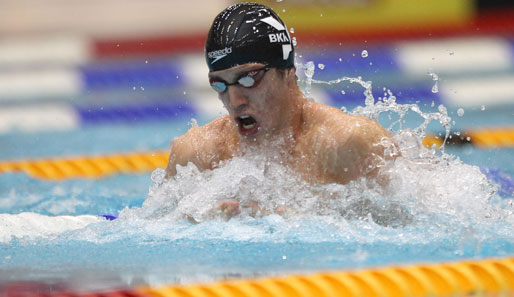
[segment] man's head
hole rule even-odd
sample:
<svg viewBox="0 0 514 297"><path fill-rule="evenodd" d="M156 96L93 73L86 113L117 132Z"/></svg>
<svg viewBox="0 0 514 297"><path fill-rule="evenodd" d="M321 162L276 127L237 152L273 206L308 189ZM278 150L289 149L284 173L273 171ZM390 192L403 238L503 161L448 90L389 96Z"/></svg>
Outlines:
<svg viewBox="0 0 514 297"><path fill-rule="evenodd" d="M289 68L294 66L294 50L290 36L284 23L272 9L258 3L244 3L233 5L227 8L216 17L209 32L205 47L205 55L210 72L227 69L236 66L249 63L262 63L274 68L281 69Z"/></svg>
<svg viewBox="0 0 514 297"><path fill-rule="evenodd" d="M209 74L210 84L218 93L221 100L239 129L240 134L255 139L273 135L290 127L291 117L296 111L295 99L298 95L297 90L294 62L294 53L291 39L283 22L270 8L256 3L245 3L232 5L220 13L215 19L211 28L206 42L205 55L210 70Z"/></svg>

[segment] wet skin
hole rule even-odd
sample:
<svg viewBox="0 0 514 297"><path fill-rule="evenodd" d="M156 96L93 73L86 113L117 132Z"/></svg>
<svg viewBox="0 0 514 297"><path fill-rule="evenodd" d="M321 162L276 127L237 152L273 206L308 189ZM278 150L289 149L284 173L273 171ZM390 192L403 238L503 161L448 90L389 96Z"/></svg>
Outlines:
<svg viewBox="0 0 514 297"><path fill-rule="evenodd" d="M360 177L379 178L379 168L383 161L395 158L394 154L383 155L386 147L394 148L396 145L388 133L378 124L363 117L349 115L338 109L306 100L296 84L295 68L280 71L273 68L266 72L262 73L263 64L251 63L216 72L209 73L210 80L234 83L242 76L248 75L255 77L256 83L253 87L247 88L238 84L228 86L226 90L218 95L230 115L218 118L203 126L191 128L187 133L173 141L167 172L167 178L172 178L176 173L176 165L186 166L190 161L195 164L199 170L214 169L221 162L243 153L242 147L250 147L265 150L275 143L281 143L278 147L271 148L280 151L288 165L304 179L313 183L336 183L345 184Z"/></svg>

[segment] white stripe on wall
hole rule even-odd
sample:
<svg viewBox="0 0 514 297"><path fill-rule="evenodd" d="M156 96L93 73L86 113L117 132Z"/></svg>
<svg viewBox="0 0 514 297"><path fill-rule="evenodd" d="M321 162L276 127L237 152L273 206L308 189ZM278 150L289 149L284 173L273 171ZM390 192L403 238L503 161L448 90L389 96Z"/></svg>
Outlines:
<svg viewBox="0 0 514 297"><path fill-rule="evenodd" d="M68 99L80 94L83 86L82 77L78 70L62 68L60 69L39 69L21 70L6 72L0 72L0 102L13 100L55 97Z"/></svg>
<svg viewBox="0 0 514 297"><path fill-rule="evenodd" d="M78 36L64 35L66 36L41 36L30 38L25 37L21 38L8 38L0 40L0 69L11 68L24 67L28 66L35 67L42 65L50 65L55 67L57 65L71 65L84 64L92 59L92 40Z"/></svg>
<svg viewBox="0 0 514 297"><path fill-rule="evenodd" d="M449 39L412 41L402 43L397 46L397 61L402 70L415 75L425 75L430 67L436 74L451 73L466 73L471 72L478 73L496 71L502 71L514 68L511 45L505 40L501 38L453 38Z"/></svg>
<svg viewBox="0 0 514 297"><path fill-rule="evenodd" d="M445 103L450 104L455 106L466 107L483 105L488 106L514 103L514 75L504 75L506 76L492 77L488 77L480 79L454 79L442 82L439 89L441 96Z"/></svg>
<svg viewBox="0 0 514 297"><path fill-rule="evenodd" d="M14 107L2 107L0 110L0 133L7 133L15 131L31 132L42 131L72 130L79 126L79 117L73 107L65 105L55 105L46 104L42 105L38 105L22 106L18 105Z"/></svg>

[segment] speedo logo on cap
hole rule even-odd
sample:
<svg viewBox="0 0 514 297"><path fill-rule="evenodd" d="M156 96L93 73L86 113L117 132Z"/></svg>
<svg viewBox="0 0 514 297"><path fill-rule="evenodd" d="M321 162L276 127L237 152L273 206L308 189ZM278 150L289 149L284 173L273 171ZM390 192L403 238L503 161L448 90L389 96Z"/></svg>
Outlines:
<svg viewBox="0 0 514 297"><path fill-rule="evenodd" d="M211 59L215 59L210 63L213 64L226 56L231 53L232 53L232 47L225 47L224 49L208 52L208 57Z"/></svg>

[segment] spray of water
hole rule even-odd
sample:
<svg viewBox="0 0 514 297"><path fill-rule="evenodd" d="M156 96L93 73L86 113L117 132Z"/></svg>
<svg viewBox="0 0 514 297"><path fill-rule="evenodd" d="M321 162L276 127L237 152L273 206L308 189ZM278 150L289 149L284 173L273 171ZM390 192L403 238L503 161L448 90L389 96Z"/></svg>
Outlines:
<svg viewBox="0 0 514 297"><path fill-rule="evenodd" d="M397 144L402 156L391 162L382 164L382 171L389 176L390 182L386 188L374 186L372 181L361 179L345 184L313 185L302 180L284 164L283 159L275 151L249 150L240 156L227 161L216 169L201 172L192 164L178 168L176 176L169 180L164 180L164 171L158 170L154 172L148 198L141 208L123 210L121 218L165 219L175 221L191 220L197 223L218 219L229 220L217 206L223 201L237 201L241 207L241 213L233 219L252 219L275 215L293 221L308 217L329 217L337 221L361 221L380 226L390 227L421 226L426 229L448 230L460 226L465 229L477 224L483 224L501 220L514 221L507 213L512 212L512 206L499 205L495 195L497 189L480 171L478 167L465 164L455 157L435 148L426 148L421 144L428 124L435 120L446 130L445 141L450 134L451 120L444 105L440 105L437 112L423 112L417 104L398 104L392 92L388 90L383 98L375 100L372 90L372 83L361 78L343 77L328 81L314 80L315 65L312 61L296 65L298 70L304 70L303 92L308 97L314 85L358 84L363 87L364 106L356 107L350 114L364 116L377 122L381 113L396 113L399 119L387 127ZM408 129L402 127L402 120L408 111L416 112L424 121L416 128Z"/></svg>

